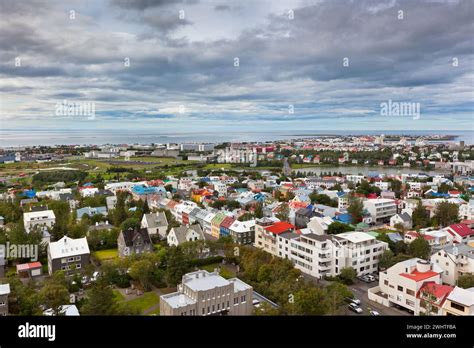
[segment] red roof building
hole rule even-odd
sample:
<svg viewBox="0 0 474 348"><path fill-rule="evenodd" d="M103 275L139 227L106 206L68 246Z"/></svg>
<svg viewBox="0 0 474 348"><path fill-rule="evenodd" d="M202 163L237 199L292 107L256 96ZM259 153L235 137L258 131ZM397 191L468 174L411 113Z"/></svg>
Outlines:
<svg viewBox="0 0 474 348"><path fill-rule="evenodd" d="M280 221L270 226L266 227L265 228L266 231L272 233L276 235L278 235L285 232L292 232L294 231L296 227L288 222Z"/></svg>

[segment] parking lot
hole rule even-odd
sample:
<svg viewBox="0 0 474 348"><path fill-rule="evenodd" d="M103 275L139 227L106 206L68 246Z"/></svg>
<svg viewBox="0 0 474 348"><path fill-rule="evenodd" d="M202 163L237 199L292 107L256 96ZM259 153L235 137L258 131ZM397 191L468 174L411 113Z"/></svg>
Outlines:
<svg viewBox="0 0 474 348"><path fill-rule="evenodd" d="M378 285L378 281L374 281L370 283L364 282L358 279L355 279L354 284L347 286L353 293L353 295L361 301L360 308L364 311L360 314L358 314L350 310L345 306L342 310L340 314L342 315L370 315L370 310L377 311L381 315L399 316L403 315L407 316L411 314L404 310L399 309L394 307L386 307L382 305L369 300L368 297L368 289L374 287ZM312 281L316 284L325 286L330 284L330 282L323 280L319 280L304 273L304 278Z"/></svg>
<svg viewBox="0 0 474 348"><path fill-rule="evenodd" d="M369 315L369 311L372 310L377 311L381 315L398 315L396 316L405 315L411 315L406 311L402 310L392 307L386 307L382 305L369 300L368 297L368 289L377 286L378 282L376 281L370 283L366 283L356 279L353 285L348 286L353 293L361 302L360 306L364 312L361 314L357 314L347 308L345 310L345 314L350 315Z"/></svg>

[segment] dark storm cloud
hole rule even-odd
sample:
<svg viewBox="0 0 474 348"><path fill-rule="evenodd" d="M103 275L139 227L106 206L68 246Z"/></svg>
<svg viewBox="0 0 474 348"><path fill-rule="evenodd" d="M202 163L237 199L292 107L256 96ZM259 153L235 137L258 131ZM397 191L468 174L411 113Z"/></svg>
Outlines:
<svg viewBox="0 0 474 348"><path fill-rule="evenodd" d="M116 0L108 7L100 3L95 10L81 7L81 2L73 2L67 6L60 2L16 2L10 7L0 0L0 6L5 19L0 22L0 77L32 78L22 84L0 85L0 90L18 90L29 88L33 98L36 84L44 97L86 98L116 105L117 111L109 114L136 117L141 114L124 110L124 104L151 103L174 111L178 102L192 105L186 117L218 118L225 114L234 121L242 118L268 120L287 120L289 115L280 114L290 102L299 105L293 119L305 120L325 116L342 119L347 113L358 118L368 113L384 99L403 96L428 103L435 97L440 106L432 109L441 112L443 105L457 111L468 111L470 103L461 104L472 89L473 41L472 1L441 2L419 1L344 1L294 2L273 12L271 1L266 7L256 2L241 2L238 7L225 3L202 1L134 1ZM79 15L77 21L68 21L67 16L69 8L76 8ZM21 68L14 68L15 57L21 57L24 64ZM180 20L178 10L186 6L186 17ZM294 19L287 18L290 7L294 12ZM48 84L41 83L40 78L50 77ZM130 58L130 67L123 64L126 57ZM245 25L254 16L255 24ZM229 28L229 35L218 35ZM239 60L239 67L234 66L234 58ZM170 116L173 111L157 113ZM348 59L349 66L343 66L344 59ZM460 63L453 67L453 58ZM404 18L398 19L400 9ZM342 111L330 113L331 108ZM151 117L146 113L141 113L144 118Z"/></svg>

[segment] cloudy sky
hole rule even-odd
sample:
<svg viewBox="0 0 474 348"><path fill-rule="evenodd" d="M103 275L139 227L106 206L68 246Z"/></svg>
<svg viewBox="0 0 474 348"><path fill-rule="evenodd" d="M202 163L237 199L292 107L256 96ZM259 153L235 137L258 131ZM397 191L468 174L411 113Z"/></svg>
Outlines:
<svg viewBox="0 0 474 348"><path fill-rule="evenodd" d="M0 126L6 129L142 129L173 132L272 130L473 130L474 107L473 36L473 1L388 1L248 0L238 1L188 0L150 0L16 1L0 0ZM381 104L388 101L420 103L420 117L381 115ZM94 103L96 117L57 115L56 105L65 101L79 105Z"/></svg>

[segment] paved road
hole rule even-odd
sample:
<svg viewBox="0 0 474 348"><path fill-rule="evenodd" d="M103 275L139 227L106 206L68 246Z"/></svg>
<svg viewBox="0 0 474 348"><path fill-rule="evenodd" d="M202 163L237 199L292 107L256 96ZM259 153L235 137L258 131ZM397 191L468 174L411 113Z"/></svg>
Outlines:
<svg viewBox="0 0 474 348"><path fill-rule="evenodd" d="M411 315L407 312L393 307L386 307L382 305L372 301L368 300L368 289L374 287L378 284L377 282L367 283L361 281L356 279L355 283L349 287L353 293L361 302L360 306L363 310L365 315L369 315L369 310L374 310L378 312L382 315L400 316L401 315ZM347 309L346 309L348 315L359 315Z"/></svg>
<svg viewBox="0 0 474 348"><path fill-rule="evenodd" d="M343 309L341 314L346 315L370 315L369 310L374 310L380 313L380 315L400 316L401 315L412 315L407 312L393 307L386 307L382 305L369 300L367 290L378 285L377 281L370 283L366 283L356 279L353 285L348 286L353 293L361 302L360 306L363 310L363 314L358 314L348 309L347 307ZM319 280L313 277L303 273L304 278L311 281L320 286L328 286L331 282L324 280Z"/></svg>

